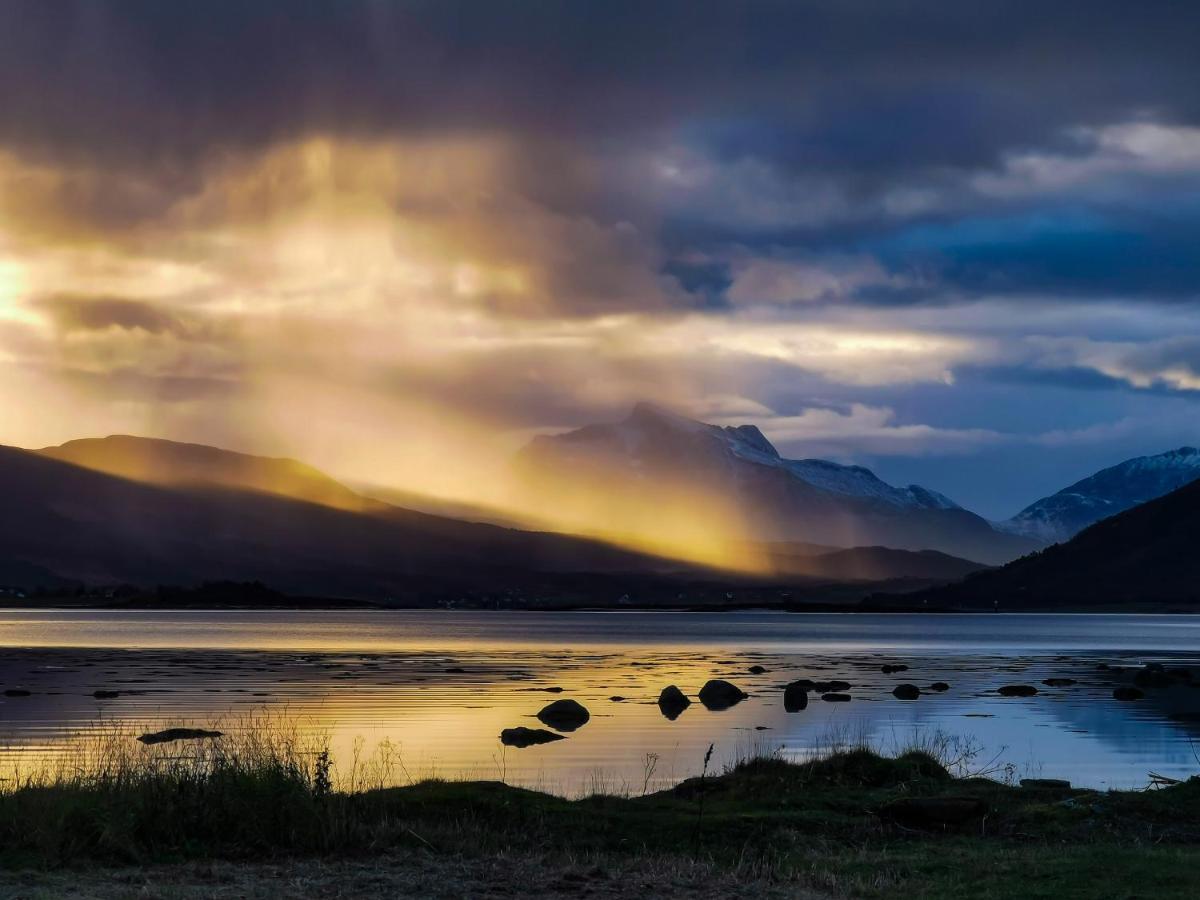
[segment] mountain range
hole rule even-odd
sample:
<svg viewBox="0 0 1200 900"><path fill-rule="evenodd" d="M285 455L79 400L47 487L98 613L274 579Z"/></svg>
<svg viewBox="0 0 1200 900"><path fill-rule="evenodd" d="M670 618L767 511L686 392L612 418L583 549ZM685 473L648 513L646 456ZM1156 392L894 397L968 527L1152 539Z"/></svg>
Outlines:
<svg viewBox="0 0 1200 900"><path fill-rule="evenodd" d="M407 509L360 494L316 469L294 460L258 457L201 445L125 436L73 441L36 451L0 446L0 490L7 501L0 509L0 584L59 589L73 585L196 585L208 581L260 581L291 595L342 597L408 603L433 595L451 597L458 592L549 591L575 590L587 596L620 596L626 588L607 586L614 578L670 583L730 576L581 537L498 526ZM925 584L953 580L980 566L939 553L783 544L764 548L774 567L772 574L802 584L915 580Z"/></svg>
<svg viewBox="0 0 1200 900"><path fill-rule="evenodd" d="M890 485L865 468L816 459L785 459L757 427L708 425L641 403L625 419L534 439L513 462L517 474L552 473L551 483L567 488L600 476L601 486L641 499L652 523L664 483L717 497L743 530L749 555L766 561L764 569L737 574L624 548L604 540L528 527L545 519L422 498L418 493L357 491L301 461L248 455L206 446L127 436L77 440L35 451L0 446L0 585L28 585L60 590L76 584L195 585L208 581L260 581L288 594L405 602L464 591L573 592L592 598L623 596L625 583L654 584L660 597L684 597L672 584L875 585L886 591L962 581L937 596L950 604L1080 602L1085 595L1132 601L1140 592L1168 599L1187 599L1200 576L1189 556L1200 497L1200 452L1190 447L1116 464L1037 502L1006 522L990 523L928 487ZM565 493L549 492L547 503L564 502ZM1006 566L989 572L979 561Z"/></svg>
<svg viewBox="0 0 1200 900"><path fill-rule="evenodd" d="M1193 481L1171 492L1090 525L1070 540L1029 555L1000 568L970 575L965 581L930 592L924 598L930 605L1008 609L1042 609L1069 606L1079 607L1144 608L1157 603L1193 608L1200 603L1200 554L1195 550L1200 529L1200 481Z"/></svg>
<svg viewBox="0 0 1200 900"><path fill-rule="evenodd" d="M1162 454L1133 458L1098 472L1030 505L1010 519L996 524L999 530L1054 544L1069 539L1095 522L1159 497L1200 478L1200 451L1192 447L1182 447Z"/></svg>
<svg viewBox="0 0 1200 900"><path fill-rule="evenodd" d="M754 425L720 426L702 423L642 402L621 422L586 426L563 434L537 437L519 454L518 466L543 478L551 472L559 485L599 479L610 483L643 485L649 515L663 484L681 486L706 496L721 498L749 538L764 541L811 542L840 547L879 546L908 550L934 550L987 564L1000 564L1042 546L1039 540L1003 531L936 491L917 485L899 487L888 484L864 467L844 465L822 459L785 459Z"/></svg>

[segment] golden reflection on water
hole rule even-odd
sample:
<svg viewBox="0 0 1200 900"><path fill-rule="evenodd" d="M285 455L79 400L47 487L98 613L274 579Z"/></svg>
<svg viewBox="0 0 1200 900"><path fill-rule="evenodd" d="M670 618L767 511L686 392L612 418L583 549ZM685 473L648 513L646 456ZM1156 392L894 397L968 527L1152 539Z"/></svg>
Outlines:
<svg viewBox="0 0 1200 900"><path fill-rule="evenodd" d="M28 696L0 696L0 769L78 764L87 749L111 735L137 753L136 734L178 725L218 728L235 742L266 728L315 747L329 744L340 776L397 785L430 776L496 779L570 795L606 790L631 793L662 787L699 772L707 745L715 743L717 768L757 750L802 758L863 737L887 751L938 732L975 738L985 750L1050 777L1063 773L1083 784L1135 786L1148 770L1184 776L1195 773L1186 721L1169 719L1176 709L1158 704L1115 709L1090 653L1017 652L995 636L1006 627L1003 616L938 620L953 636L933 653L925 635L930 619L843 617L542 616L537 614L103 613L64 613L9 612L0 616L0 690L30 691ZM556 698L575 698L589 709L592 720L560 742L521 749L501 746L500 730L520 725L538 728L537 711ZM732 680L752 696L720 713L695 702L676 721L664 719L655 702L661 688L674 683L694 699L706 679ZM824 703L814 695L803 712L787 713L782 706L782 686L798 678L850 681L851 704ZM1018 681L1038 684L1051 674L1076 677L1080 685L1017 701L996 697L996 685ZM944 679L952 690L905 704L890 694L900 680L924 686ZM1127 641L1157 642L1161 623L1151 621L1139 630L1119 622ZM1088 623L1038 621L1039 634ZM880 664L900 661L910 669L885 676ZM96 699L96 690L119 692L114 699ZM195 752L183 743L161 752ZM821 638L794 636L803 627ZM1173 623L1170 633L1195 626Z"/></svg>

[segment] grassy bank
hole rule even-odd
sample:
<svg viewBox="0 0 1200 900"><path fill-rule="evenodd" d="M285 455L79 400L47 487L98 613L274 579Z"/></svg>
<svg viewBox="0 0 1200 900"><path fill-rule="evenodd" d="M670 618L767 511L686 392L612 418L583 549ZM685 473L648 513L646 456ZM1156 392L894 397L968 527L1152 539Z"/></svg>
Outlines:
<svg viewBox="0 0 1200 900"><path fill-rule="evenodd" d="M251 735L147 748L114 739L84 767L72 765L9 782L0 795L0 861L11 879L15 870L83 867L87 878L102 878L107 867L176 865L219 860L225 871L248 873L289 858L304 858L310 866L370 871L384 868L396 878L455 872L554 884L567 894L584 883L611 887L598 893L619 896L631 884L644 896L692 884L692 890L731 896L750 885L761 894L881 897L1194 897L1200 870L1200 779L1147 792L1103 793L1057 787L1017 787L979 778L953 778L936 758L916 751L889 759L860 748L801 765L764 757L642 797L595 796L573 801L492 782L428 781L399 788L372 788L369 771L340 780L320 748L294 740ZM448 874L437 882L443 896L475 894Z"/></svg>

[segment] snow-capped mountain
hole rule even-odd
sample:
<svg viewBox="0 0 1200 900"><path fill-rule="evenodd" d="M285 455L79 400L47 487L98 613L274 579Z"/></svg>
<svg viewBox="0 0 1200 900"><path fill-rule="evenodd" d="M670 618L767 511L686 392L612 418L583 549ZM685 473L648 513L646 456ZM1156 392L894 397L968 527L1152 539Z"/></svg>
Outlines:
<svg viewBox="0 0 1200 900"><path fill-rule="evenodd" d="M597 472L648 485L686 482L689 486L733 501L753 538L771 541L804 541L844 547L879 545L903 549L933 549L990 564L1005 561L1040 546L1036 541L996 531L989 523L939 493L917 485L899 487L886 483L865 467L844 465L820 459L786 460L755 425L719 426L696 421L642 402L621 422L591 425L563 434L535 438L519 456L519 464L542 473L553 472L559 479L582 481Z"/></svg>
<svg viewBox="0 0 1200 900"><path fill-rule="evenodd" d="M996 524L1003 531L1051 543L1065 541L1093 523L1164 495L1200 478L1200 450L1192 447L1182 447L1162 454L1134 458L1100 471L1032 504L1010 519Z"/></svg>

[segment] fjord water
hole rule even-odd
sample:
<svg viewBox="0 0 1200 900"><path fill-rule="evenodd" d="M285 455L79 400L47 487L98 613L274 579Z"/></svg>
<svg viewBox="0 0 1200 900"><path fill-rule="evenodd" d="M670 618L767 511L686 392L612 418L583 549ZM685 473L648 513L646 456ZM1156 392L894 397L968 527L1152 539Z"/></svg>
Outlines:
<svg viewBox="0 0 1200 900"><path fill-rule="evenodd" d="M1181 778L1200 772L1200 685L1149 689L1145 700L1121 704L1111 698L1116 666L1194 665L1200 662L1200 618L1160 615L908 615L611 612L181 611L8 610L0 612L0 690L30 691L28 696L0 695L0 751L4 763L28 767L54 758L112 728L131 734L182 724L238 729L266 721L329 738L339 765L390 746L396 782L425 776L491 778L572 795L598 789L642 792L698 773L711 743L716 767L753 751L777 751L794 760L861 738L885 751L947 738L976 749L965 765L1018 777L1062 777L1092 787L1142 787L1150 772ZM504 748L497 737L504 727L541 725L533 716L556 698L574 698L590 709L592 721L560 742L524 749ZM695 703L673 722L654 703L662 687L674 683L693 698L707 678L733 680L751 697L719 713ZM800 678L850 681L851 703L828 703L813 694L805 711L787 713L782 702L782 685ZM900 702L890 692L899 682L925 686L947 681L950 690ZM1013 683L1037 685L1038 696L1003 698L995 689ZM1045 687L1046 678L1072 678L1074 686ZM884 664L908 665L907 671L884 674ZM95 691L117 691L117 697L96 699Z"/></svg>

